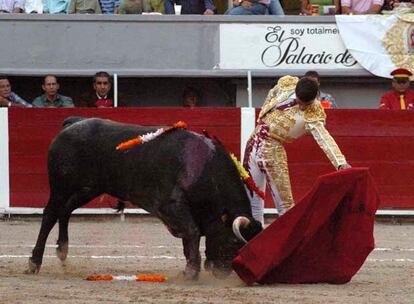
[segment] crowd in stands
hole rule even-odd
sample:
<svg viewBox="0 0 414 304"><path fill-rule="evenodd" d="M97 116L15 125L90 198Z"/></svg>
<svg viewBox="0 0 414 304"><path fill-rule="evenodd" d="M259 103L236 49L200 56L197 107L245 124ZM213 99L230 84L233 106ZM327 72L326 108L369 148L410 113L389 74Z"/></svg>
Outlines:
<svg viewBox="0 0 414 304"><path fill-rule="evenodd" d="M0 75L0 107L28 107L45 108L68 107L76 107L71 97L63 95L59 93L60 86L57 77L53 75L47 75L43 78L42 89L44 93L28 102L12 91L12 87L7 76ZM414 110L414 90L410 89L411 78L413 75L408 69L402 68L398 68L391 73L392 79L391 85L393 90L382 95L379 104L379 109L402 110ZM106 72L102 71L96 73L93 77L92 86L90 91L83 93L76 105L82 107L110 108L114 106L113 97L111 94L111 76ZM194 108L199 106L202 99L202 94L200 90L192 86L188 86L184 88L182 96L182 107ZM332 108L339 108L334 97L330 94L323 91L319 90L317 97L323 108L327 109ZM319 72L311 70L306 72L303 77L311 78L320 88L321 82Z"/></svg>
<svg viewBox="0 0 414 304"><path fill-rule="evenodd" d="M28 107L45 108L68 107L75 107L74 103L71 97L65 96L58 93L60 86L57 77L53 75L46 75L43 80L42 89L45 93L35 98L31 103L25 100L12 91L12 88L9 79L5 76L0 75L0 107ZM104 108L113 107L113 99L110 95L111 87L111 76L106 72L101 71L95 74L93 78L93 85L90 91L85 93L82 95L78 104L82 107L91 107Z"/></svg>
<svg viewBox="0 0 414 304"><path fill-rule="evenodd" d="M185 14L208 15L220 14L233 15L284 15L284 1L288 3L288 0L232 0L232 7L226 9L227 3L223 4L221 0L0 0L0 13L26 13L73 14L140 14L144 13L163 14ZM399 12L406 10L410 11L413 7L414 0L297 0L300 5L300 15L307 15L359 14L373 14Z"/></svg>

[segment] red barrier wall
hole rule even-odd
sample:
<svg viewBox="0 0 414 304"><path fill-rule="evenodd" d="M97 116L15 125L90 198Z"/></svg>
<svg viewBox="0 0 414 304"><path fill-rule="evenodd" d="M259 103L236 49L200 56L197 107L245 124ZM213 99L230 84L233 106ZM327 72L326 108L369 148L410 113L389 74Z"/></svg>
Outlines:
<svg viewBox="0 0 414 304"><path fill-rule="evenodd" d="M107 118L126 123L132 123L149 126L170 126L178 120L182 120L188 123L190 130L200 132L205 129L212 135L218 136L228 150L239 156L240 148L240 109L236 108L228 109L199 109L163 108L83 109L79 108L71 109L29 109L9 108L10 167L10 207L44 207L48 201L49 189L47 175L47 155L48 147L51 141L61 128L62 123L65 118L72 115L93 116ZM88 204L87 207L107 207L115 202L107 198L98 199Z"/></svg>
<svg viewBox="0 0 414 304"><path fill-rule="evenodd" d="M380 209L414 209L414 111L368 110L352 110L342 109L340 110L327 110L327 128L333 136L350 164L355 167L369 167L379 192L381 200ZM287 151L294 195L296 199L303 196L317 176L332 171L333 167L319 147L309 135L287 145Z"/></svg>
<svg viewBox="0 0 414 304"><path fill-rule="evenodd" d="M199 132L205 129L212 135L218 136L229 150L239 156L240 146L240 109L234 108L217 109L147 108L90 109L26 109L10 108L9 114L11 207L44 207L48 198L48 188L46 166L47 149L52 138L59 132L63 119L71 115L97 116L124 122L155 126L168 126L179 120L185 120L189 125L190 129ZM414 209L414 112L408 111L364 110L344 110L328 110L327 128L335 138L348 160L354 167L361 166L370 168L381 197L381 208ZM334 170L324 154L309 135L287 145L287 150L293 190L296 201L304 195L318 175L330 172ZM108 207L108 201L101 202L94 200L88 207ZM266 207L273 207L273 203L267 200Z"/></svg>

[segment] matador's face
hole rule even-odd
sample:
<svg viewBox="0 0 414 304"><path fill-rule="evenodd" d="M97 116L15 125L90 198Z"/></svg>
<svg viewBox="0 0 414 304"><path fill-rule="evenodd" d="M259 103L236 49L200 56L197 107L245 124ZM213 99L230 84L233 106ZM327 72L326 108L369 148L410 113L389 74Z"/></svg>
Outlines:
<svg viewBox="0 0 414 304"><path fill-rule="evenodd" d="M304 111L309 105L313 104L314 100L313 100L309 102L305 102L300 99L301 98L296 97L297 104L299 105L300 110Z"/></svg>

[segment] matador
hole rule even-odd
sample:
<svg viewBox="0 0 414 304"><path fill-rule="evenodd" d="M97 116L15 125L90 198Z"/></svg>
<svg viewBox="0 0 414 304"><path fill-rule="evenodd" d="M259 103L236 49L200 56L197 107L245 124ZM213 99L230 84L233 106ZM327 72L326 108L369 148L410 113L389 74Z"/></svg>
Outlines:
<svg viewBox="0 0 414 304"><path fill-rule="evenodd" d="M325 124L326 115L322 106L316 98L318 91L318 85L313 79L305 77L300 80L296 77L285 76L280 78L275 87L269 91L262 107L257 121L257 125L247 144L244 156L244 165L251 175L257 185L264 192L266 184L268 184L279 215L283 214L294 205L288 168L286 151L284 147L285 143L289 143L302 136L310 133L327 156L337 170L351 168L335 141L326 129ZM252 214L255 219L264 223L264 200L255 194L251 193Z"/></svg>

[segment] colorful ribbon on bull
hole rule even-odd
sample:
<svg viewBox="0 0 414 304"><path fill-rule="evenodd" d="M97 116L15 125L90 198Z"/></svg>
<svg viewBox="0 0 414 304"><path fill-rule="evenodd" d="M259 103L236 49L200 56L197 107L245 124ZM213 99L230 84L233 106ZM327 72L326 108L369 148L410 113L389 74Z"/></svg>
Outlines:
<svg viewBox="0 0 414 304"><path fill-rule="evenodd" d="M230 155L232 159L238 170L240 176L243 181L249 189L251 191L256 193L260 198L264 200L265 199L265 195L263 191L261 191L247 171L237 158L232 152Z"/></svg>
<svg viewBox="0 0 414 304"><path fill-rule="evenodd" d="M180 129L184 129L188 128L186 123L182 121L177 121L179 122L174 123L172 127L166 128L161 128L155 131L156 132L151 132L127 141L121 143L117 145L116 150L125 150L142 143L148 142L154 139L160 135L167 132L172 130L182 128Z"/></svg>
<svg viewBox="0 0 414 304"><path fill-rule="evenodd" d="M155 275L142 274L138 274L140 275L128 275L130 276L124 275L119 276L105 275L89 275L86 279L86 280L91 281L131 281L152 282L163 282L167 280L167 278L163 275L153 274Z"/></svg>
<svg viewBox="0 0 414 304"><path fill-rule="evenodd" d="M116 150L125 150L142 143L148 142L154 139L160 135L172 130L181 128L182 129L187 129L187 124L182 121L177 121L172 127L166 128L161 128L153 132L142 135L127 141L121 143L117 145ZM257 194L260 198L264 199L265 197L264 192L259 189L252 178L242 165L237 159L235 155L231 153L230 155L233 161L237 168L239 173L242 180L248 188L251 191ZM203 133L208 137L211 138L205 130ZM216 137L213 138L217 141L220 142Z"/></svg>

